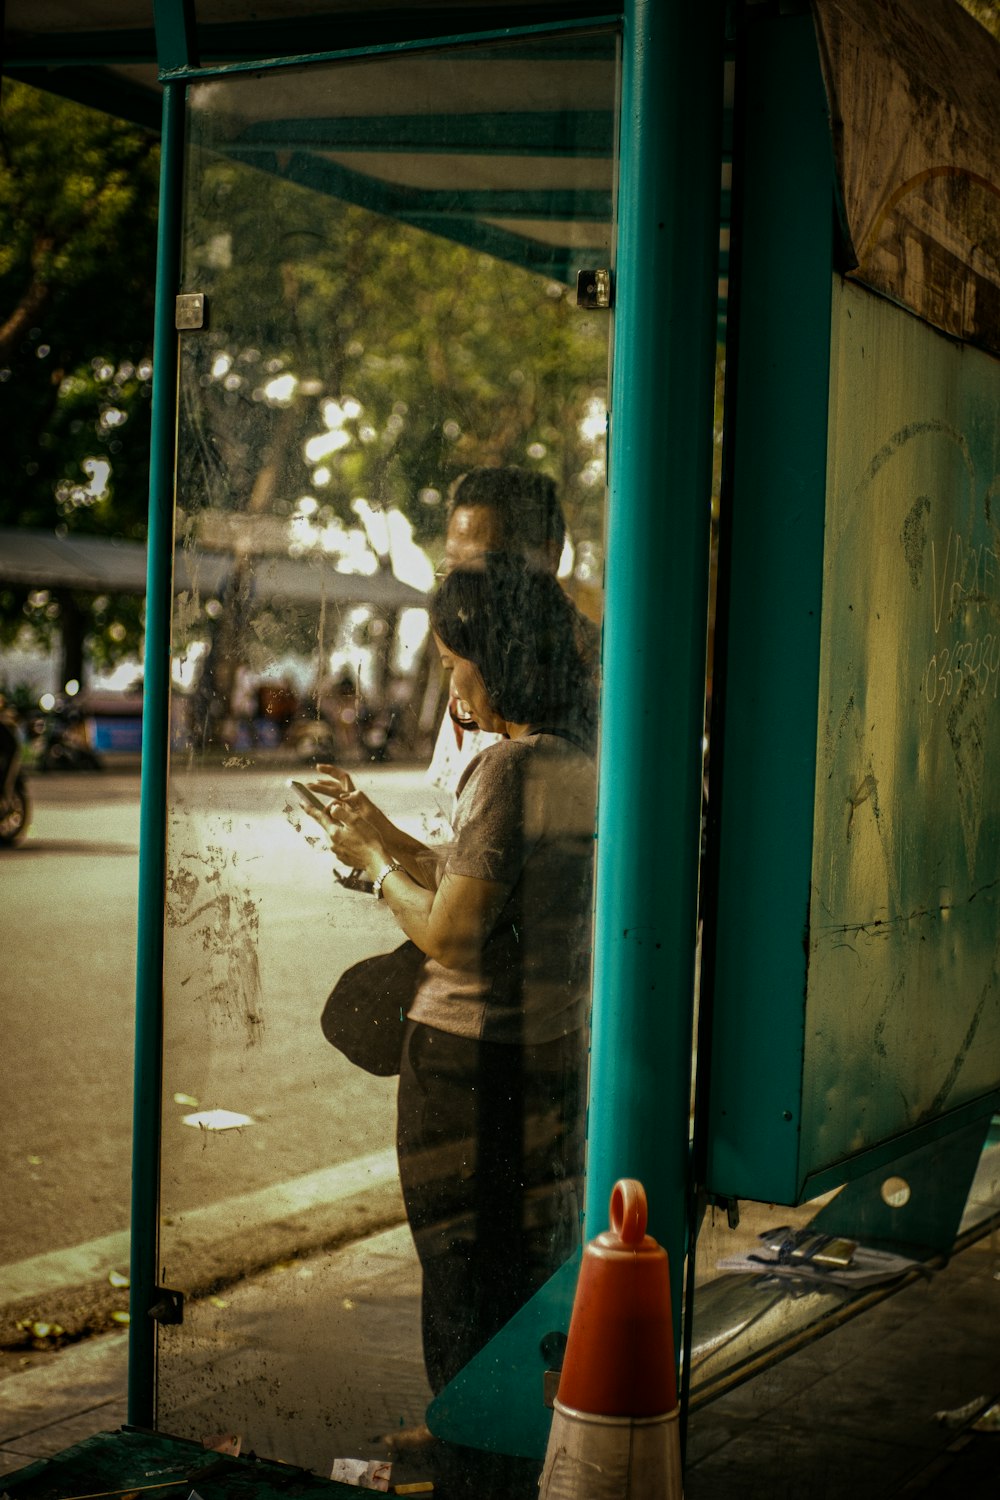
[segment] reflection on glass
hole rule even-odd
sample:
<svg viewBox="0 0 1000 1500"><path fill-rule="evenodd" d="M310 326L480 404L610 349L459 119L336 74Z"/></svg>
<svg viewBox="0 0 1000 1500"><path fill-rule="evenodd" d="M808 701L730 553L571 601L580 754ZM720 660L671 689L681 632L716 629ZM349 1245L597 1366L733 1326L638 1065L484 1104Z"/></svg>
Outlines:
<svg viewBox="0 0 1000 1500"><path fill-rule="evenodd" d="M238 1429L247 1447L327 1472L335 1456L384 1454L391 1435L398 1465L417 1462L426 1403L570 1254L579 1234L583 1158L608 322L575 306L576 269L608 261L612 175L614 38L601 35L352 63L210 82L191 89L184 289L206 294L208 328L182 337L177 501L178 581L173 637L173 742L169 819L161 1256L165 1281L190 1293L184 1326L160 1332L159 1425L185 1435ZM325 1042L319 1020L345 993L389 996L389 1065L368 1073Z"/></svg>

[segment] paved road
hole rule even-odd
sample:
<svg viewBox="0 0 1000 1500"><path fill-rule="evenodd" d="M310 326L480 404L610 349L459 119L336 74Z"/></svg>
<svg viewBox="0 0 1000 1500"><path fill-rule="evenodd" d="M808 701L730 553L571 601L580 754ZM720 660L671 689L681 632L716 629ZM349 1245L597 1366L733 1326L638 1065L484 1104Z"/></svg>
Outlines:
<svg viewBox="0 0 1000 1500"><path fill-rule="evenodd" d="M236 1201L264 1205L268 1190L293 1181L316 1191L317 1174L391 1147L393 1084L361 1074L325 1044L317 1024L325 993L347 962L392 945L398 936L383 906L332 884L327 854L308 844L286 815L285 770L250 768L235 761L214 775L178 770L168 825L171 850L163 1133L163 1210L180 1225L188 1211ZM135 923L138 858L138 774L111 772L102 775L34 777L34 823L24 846L0 854L4 1067L0 1076L0 1267L126 1230L129 1221ZM420 771L390 767L369 772L371 788L394 817L429 802ZM183 1123L200 1109L229 1109L251 1117L239 1131L207 1132Z"/></svg>

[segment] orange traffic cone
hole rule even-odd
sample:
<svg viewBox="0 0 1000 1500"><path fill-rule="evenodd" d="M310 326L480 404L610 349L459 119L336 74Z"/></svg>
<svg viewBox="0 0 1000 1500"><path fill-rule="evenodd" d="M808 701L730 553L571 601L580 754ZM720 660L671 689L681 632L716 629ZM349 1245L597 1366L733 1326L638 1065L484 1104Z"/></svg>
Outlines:
<svg viewBox="0 0 1000 1500"><path fill-rule="evenodd" d="M646 1234L647 1200L641 1182L622 1178L613 1189L610 1208L611 1230L596 1237L584 1250L540 1488L540 1500L682 1500L682 1482L668 1259L663 1247Z"/></svg>

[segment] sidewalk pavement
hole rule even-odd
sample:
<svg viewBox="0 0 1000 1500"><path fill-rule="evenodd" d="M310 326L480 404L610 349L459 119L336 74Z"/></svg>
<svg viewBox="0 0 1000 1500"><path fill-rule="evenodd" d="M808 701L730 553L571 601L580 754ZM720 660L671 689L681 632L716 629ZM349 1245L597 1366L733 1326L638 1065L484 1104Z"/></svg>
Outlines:
<svg viewBox="0 0 1000 1500"><path fill-rule="evenodd" d="M904 1500L997 1500L1000 1495L1000 1433L975 1433L973 1417L1000 1396L1000 1239L995 1233L955 1257L933 1280L911 1286L690 1416L686 1500L844 1500ZM165 1412L158 1423L164 1431L197 1437L232 1427L225 1390L237 1391L245 1448L329 1473L332 1457L383 1455L382 1435L420 1422L428 1395L419 1353L418 1273L406 1227L401 1225L335 1251L280 1265L187 1308L181 1359L165 1331L160 1369ZM0 1474L125 1422L126 1337L112 1333L53 1354L45 1363L0 1380ZM253 1430L247 1431L246 1407L254 1407ZM935 1414L953 1412L949 1426Z"/></svg>

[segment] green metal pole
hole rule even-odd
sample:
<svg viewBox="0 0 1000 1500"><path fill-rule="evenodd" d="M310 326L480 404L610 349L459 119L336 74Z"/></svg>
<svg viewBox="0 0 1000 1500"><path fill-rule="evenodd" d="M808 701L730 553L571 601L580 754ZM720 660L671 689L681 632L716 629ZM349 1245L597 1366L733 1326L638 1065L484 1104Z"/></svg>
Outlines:
<svg viewBox="0 0 1000 1500"><path fill-rule="evenodd" d="M597 912L586 1229L588 1239L607 1226L610 1189L623 1174L643 1180L649 1198L651 1230L670 1255L675 1325L679 1331L689 1155L689 1107L705 671L718 258L724 29L721 0L629 0L624 17L622 118L602 732L598 831Z"/></svg>
<svg viewBox="0 0 1000 1500"><path fill-rule="evenodd" d="M164 89L155 324L145 642L134 1083L130 1329L127 1420L133 1425L153 1425L156 1327L149 1310L156 1301L162 1049L163 926L166 840L166 797L168 754L173 535L173 491L177 377L177 337L174 325L174 305L179 279L184 122L184 85L167 83Z"/></svg>

